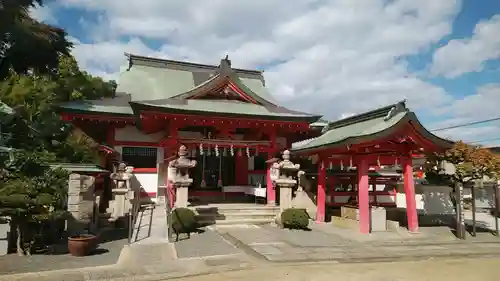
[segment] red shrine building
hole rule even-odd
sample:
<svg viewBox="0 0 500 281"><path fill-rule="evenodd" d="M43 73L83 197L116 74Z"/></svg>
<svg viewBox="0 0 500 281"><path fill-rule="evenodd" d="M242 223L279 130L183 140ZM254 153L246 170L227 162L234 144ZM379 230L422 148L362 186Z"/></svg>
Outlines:
<svg viewBox="0 0 500 281"><path fill-rule="evenodd" d="M122 160L134 168L134 173L147 194L154 200L163 196L161 186L165 186L166 177L161 165L175 156L181 143L187 147L198 164L192 174L194 182L190 190L190 197L213 196L239 194L237 186L269 186L266 196L269 202L275 201L272 185L267 183L266 174L269 169L266 161L291 146L292 142L319 135L321 128L313 125L321 116L291 110L279 105L267 91L262 71L231 68L231 62L227 57L217 66L151 58L128 54L128 68L121 72L115 98L68 103L61 106L63 119L71 122L97 141L113 148Z"/></svg>
<svg viewBox="0 0 500 281"><path fill-rule="evenodd" d="M312 192L316 194L318 222L324 221L327 206L335 207L351 202L358 204L360 216L360 232L367 233L370 229L370 205L393 206L394 200L381 200L383 196L391 198L395 191L376 189L380 185L386 186L393 181L399 181L401 174L384 175L378 170L385 165L402 167L409 231L418 230L412 162L414 155L440 151L450 147L451 143L428 132L403 102L331 123L320 121L321 116L292 110L279 105L267 90L262 71L232 68L229 58L222 59L217 66L145 57L128 54L128 65L121 74L115 96L107 99L72 102L60 106L62 117L117 155L120 160L134 167L134 173L145 194L155 201L164 199L167 182L165 163L175 157L180 145L185 145L190 152L190 158L196 159L198 164L190 173L194 181L189 190L189 198L219 199L244 195L246 186L255 187L268 204L276 204L276 191L270 178L270 160L289 148L306 171L314 175Z"/></svg>
<svg viewBox="0 0 500 281"><path fill-rule="evenodd" d="M375 188L381 182L385 188L394 176L377 173L381 166L401 166L402 169L408 228L411 231L418 231L418 224L413 167L413 159L425 153L441 152L451 147L453 143L447 140L437 137L425 129L418 120L415 114L408 109L404 101L396 104L330 123L324 129L320 136L292 144L292 152L301 155L313 155L317 164L317 221L325 221L326 193L330 193L330 198L335 198L336 193L350 195L359 208L359 214L360 232L365 233L370 233L370 205L382 205L393 202L377 202L378 195L388 195L389 191L379 191ZM336 187L348 184L354 187L348 192L337 192ZM328 205L336 205L331 200Z"/></svg>

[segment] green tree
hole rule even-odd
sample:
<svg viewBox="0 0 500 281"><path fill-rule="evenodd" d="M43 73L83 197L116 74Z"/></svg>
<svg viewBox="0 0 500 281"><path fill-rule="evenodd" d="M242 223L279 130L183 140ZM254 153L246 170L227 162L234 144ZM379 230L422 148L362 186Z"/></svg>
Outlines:
<svg viewBox="0 0 500 281"><path fill-rule="evenodd" d="M98 77L94 77L79 69L76 60L71 56L61 56L57 76L26 74L19 74L11 70L5 80L0 83L0 100L17 110L18 118L3 127L10 128L12 137L9 145L16 148L27 149L45 149L55 153L61 161L72 162L93 162L96 158L95 148L88 146L91 142L83 136L73 136L74 129L70 124L63 122L57 112L57 103L85 99L95 99L113 96L116 88L116 83L113 81L107 82ZM32 136L35 131L38 137Z"/></svg>
<svg viewBox="0 0 500 281"><path fill-rule="evenodd" d="M66 217L65 204L66 192L68 173L60 169L51 169L46 163L53 160L52 155L41 152L28 152L20 150L16 152L14 160L5 164L5 169L6 173L0 180L0 216L6 216L17 233L17 251L19 255L30 254L43 235L44 226L49 222Z"/></svg>
<svg viewBox="0 0 500 281"><path fill-rule="evenodd" d="M17 73L22 74L30 72L41 74L54 73L57 69L60 55L65 55L69 54L72 44L67 40L65 30L39 22L29 16L29 9L38 5L43 5L43 0L2 0L0 6L0 79L5 78L11 69Z"/></svg>
<svg viewBox="0 0 500 281"><path fill-rule="evenodd" d="M465 227L463 211L463 187L465 184L472 183L478 180L482 180L486 177L493 179L500 175L500 159L488 149L480 146L476 146L467 144L462 141L457 141L453 147L442 154L438 154L430 155L427 160L426 175L427 181L434 184L443 184L452 186L458 196L455 202L457 206L457 230L459 237L465 238ZM447 167L446 163L453 165L453 168Z"/></svg>

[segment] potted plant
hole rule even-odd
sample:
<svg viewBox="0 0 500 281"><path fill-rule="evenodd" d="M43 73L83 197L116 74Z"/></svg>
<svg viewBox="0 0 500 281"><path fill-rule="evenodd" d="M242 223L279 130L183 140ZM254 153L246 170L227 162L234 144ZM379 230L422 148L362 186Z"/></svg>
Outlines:
<svg viewBox="0 0 500 281"><path fill-rule="evenodd" d="M97 247L97 236L93 234L80 234L78 235L70 236L68 239L68 250L71 255L79 257L86 256Z"/></svg>

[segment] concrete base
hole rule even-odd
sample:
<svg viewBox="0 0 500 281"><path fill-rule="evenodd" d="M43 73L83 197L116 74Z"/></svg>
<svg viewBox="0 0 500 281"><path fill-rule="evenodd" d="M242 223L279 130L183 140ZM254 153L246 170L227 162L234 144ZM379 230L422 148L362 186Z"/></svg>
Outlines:
<svg viewBox="0 0 500 281"><path fill-rule="evenodd" d="M175 207L180 208L186 208L188 205L188 185L175 185L176 190L175 203Z"/></svg>
<svg viewBox="0 0 500 281"><path fill-rule="evenodd" d="M7 255L8 251L8 247L9 243L8 238L9 237L10 225L8 224L0 224L0 256Z"/></svg>

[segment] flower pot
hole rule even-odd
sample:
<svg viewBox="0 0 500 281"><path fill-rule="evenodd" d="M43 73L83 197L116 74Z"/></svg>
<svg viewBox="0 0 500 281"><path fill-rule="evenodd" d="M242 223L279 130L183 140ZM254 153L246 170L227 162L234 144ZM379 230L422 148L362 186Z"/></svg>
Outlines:
<svg viewBox="0 0 500 281"><path fill-rule="evenodd" d="M68 248L69 252L72 256L76 256L79 257L88 255L90 252L96 248L96 241L97 237L95 235L89 234L82 234L80 235L72 236L68 238Z"/></svg>

